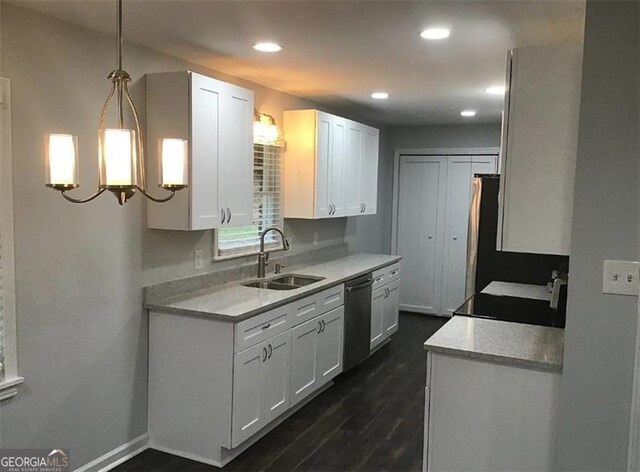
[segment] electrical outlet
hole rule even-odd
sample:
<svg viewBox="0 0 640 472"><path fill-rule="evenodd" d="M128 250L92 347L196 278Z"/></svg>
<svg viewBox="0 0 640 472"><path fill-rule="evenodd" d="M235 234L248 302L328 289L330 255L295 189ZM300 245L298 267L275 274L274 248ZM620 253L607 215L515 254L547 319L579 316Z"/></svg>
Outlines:
<svg viewBox="0 0 640 472"><path fill-rule="evenodd" d="M313 235L313 245L318 245L318 241L319 237L318 232L314 232Z"/></svg>
<svg viewBox="0 0 640 472"><path fill-rule="evenodd" d="M203 269L204 262L203 257L203 251L200 249L194 251L194 263L195 269Z"/></svg>
<svg viewBox="0 0 640 472"><path fill-rule="evenodd" d="M640 263L633 261L604 260L603 273L603 293L637 296L640 290Z"/></svg>

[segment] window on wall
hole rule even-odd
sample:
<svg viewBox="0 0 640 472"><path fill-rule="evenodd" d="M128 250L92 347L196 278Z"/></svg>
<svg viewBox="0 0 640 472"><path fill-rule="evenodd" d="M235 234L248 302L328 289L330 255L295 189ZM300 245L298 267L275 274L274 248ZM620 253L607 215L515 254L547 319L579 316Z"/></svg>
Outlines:
<svg viewBox="0 0 640 472"><path fill-rule="evenodd" d="M220 259L235 257L252 254L259 252L259 236L264 229L271 226L282 227L281 184L282 147L268 144L254 144L254 177L253 224L249 226L223 228L216 231L215 244L215 258ZM271 231L265 240L265 248L270 249L278 248L280 244L278 235Z"/></svg>

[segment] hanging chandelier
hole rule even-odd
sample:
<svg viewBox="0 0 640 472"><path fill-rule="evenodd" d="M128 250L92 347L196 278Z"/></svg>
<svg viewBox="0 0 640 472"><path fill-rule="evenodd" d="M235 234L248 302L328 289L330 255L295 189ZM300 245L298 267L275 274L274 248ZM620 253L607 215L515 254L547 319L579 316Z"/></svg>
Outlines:
<svg viewBox="0 0 640 472"><path fill-rule="evenodd" d="M100 114L98 132L99 187L95 194L83 199L72 198L67 192L78 187L78 137L70 134L49 134L45 136L46 160L46 186L59 191L66 200L75 203L86 203L96 198L108 190L116 196L121 206L138 191L151 200L160 203L168 201L179 191L187 187L188 142L182 139L164 138L159 140L159 186L170 193L165 197L157 198L147 192L145 177L145 166L143 140L138 112L128 89L131 77L122 67L122 0L117 0L117 68L107 76L111 83L111 88ZM107 122L112 100L116 98L115 127L108 127ZM125 106L129 109L135 129L125 127Z"/></svg>

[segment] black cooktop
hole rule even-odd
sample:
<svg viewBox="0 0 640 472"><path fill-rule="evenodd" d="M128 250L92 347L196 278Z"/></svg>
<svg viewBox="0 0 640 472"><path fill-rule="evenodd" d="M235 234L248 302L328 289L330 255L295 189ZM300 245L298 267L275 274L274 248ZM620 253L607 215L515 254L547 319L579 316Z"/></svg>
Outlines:
<svg viewBox="0 0 640 472"><path fill-rule="evenodd" d="M564 328L565 324L565 315L564 310L555 311L550 308L549 301L503 296L488 295L480 293L472 297L454 311L454 315L460 315L536 325Z"/></svg>

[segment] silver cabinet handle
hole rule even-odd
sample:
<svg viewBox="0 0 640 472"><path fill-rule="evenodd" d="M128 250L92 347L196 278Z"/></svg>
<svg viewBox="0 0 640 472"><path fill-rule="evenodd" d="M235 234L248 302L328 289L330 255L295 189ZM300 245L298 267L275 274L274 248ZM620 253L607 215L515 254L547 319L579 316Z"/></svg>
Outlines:
<svg viewBox="0 0 640 472"><path fill-rule="evenodd" d="M267 351L266 347L263 347L263 353L262 362L265 362L267 358Z"/></svg>
<svg viewBox="0 0 640 472"><path fill-rule="evenodd" d="M221 209L221 223L224 224L226 219L225 210L223 209Z"/></svg>
<svg viewBox="0 0 640 472"><path fill-rule="evenodd" d="M267 324L262 326L261 329L264 330L268 329L271 325L272 324L268 323Z"/></svg>
<svg viewBox="0 0 640 472"><path fill-rule="evenodd" d="M272 356L273 349L271 344L269 344L268 347L268 358L269 360Z"/></svg>
<svg viewBox="0 0 640 472"><path fill-rule="evenodd" d="M227 210L227 223L230 223L231 222L232 214L230 209L228 207Z"/></svg>
<svg viewBox="0 0 640 472"><path fill-rule="evenodd" d="M320 319L318 322L318 331L317 331L319 335L322 331L322 324Z"/></svg>
<svg viewBox="0 0 640 472"><path fill-rule="evenodd" d="M364 203L363 206L363 213L366 212L366 203Z"/></svg>
<svg viewBox="0 0 640 472"><path fill-rule="evenodd" d="M326 322L323 320L321 320L322 324L322 332L324 332L326 327Z"/></svg>

